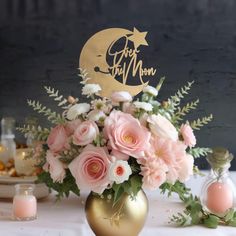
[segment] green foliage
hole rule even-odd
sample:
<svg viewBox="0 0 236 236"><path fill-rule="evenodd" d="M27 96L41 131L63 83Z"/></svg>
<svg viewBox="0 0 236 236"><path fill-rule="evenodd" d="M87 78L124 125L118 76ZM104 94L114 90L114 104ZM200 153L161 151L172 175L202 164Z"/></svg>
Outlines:
<svg viewBox="0 0 236 236"><path fill-rule="evenodd" d="M175 184L172 184L167 182L163 183L160 187L162 195L163 194L167 193L168 198L169 197L173 194L171 193L177 193L180 199L185 202L186 200L186 199L190 193L191 189L187 188L184 184L178 181L176 181Z"/></svg>
<svg viewBox="0 0 236 236"><path fill-rule="evenodd" d="M178 226L204 225L205 227L212 228L216 228L219 224L223 225L227 225L236 227L236 211L233 209L229 209L225 215L221 217L211 213L207 212L203 207L198 197L191 194L191 189L187 188L184 184L177 181L175 184L165 183L161 185L162 193L167 193L170 197L173 192L178 194L179 198L184 202L185 208L182 213L178 213L172 216L169 223L174 223Z"/></svg>
<svg viewBox="0 0 236 236"><path fill-rule="evenodd" d="M177 107L177 111L174 114L172 118L172 122L175 124L179 122L180 121L182 121L184 116L188 114L191 110L195 110L197 107L199 103L199 99L196 100L188 103L186 105L181 108L182 107Z"/></svg>
<svg viewBox="0 0 236 236"><path fill-rule="evenodd" d="M71 174L69 170L67 170L66 176L63 181L63 183L55 182L54 183L48 172L42 172L42 173L38 175L38 182L41 183L45 183L49 188L54 190L57 191L57 195L58 199L59 199L66 196L67 197L69 196L70 192L72 192L78 196L80 196L80 191L77 186L74 178Z"/></svg>
<svg viewBox="0 0 236 236"><path fill-rule="evenodd" d="M165 76L164 76L162 77L161 77L157 86L156 87L157 90L159 91L161 88L165 80Z"/></svg>
<svg viewBox="0 0 236 236"><path fill-rule="evenodd" d="M195 158L198 158L202 156L206 156L208 153L212 153L212 149L210 148L196 147L197 148L192 148L187 152Z"/></svg>
<svg viewBox="0 0 236 236"><path fill-rule="evenodd" d="M81 68L78 68L79 71L78 76L82 78L82 81L79 83L84 84L86 84L88 80L90 80L90 78L88 76L88 74L86 70Z"/></svg>
<svg viewBox="0 0 236 236"><path fill-rule="evenodd" d="M188 82L188 84L179 89L176 93L176 94L172 96L168 99L168 103L171 104L173 110L176 110L178 106L179 106L181 101L184 97L186 95L187 95L192 86L194 82L193 80L192 82Z"/></svg>
<svg viewBox="0 0 236 236"><path fill-rule="evenodd" d="M142 186L142 176L138 175L132 175L128 180L120 184L113 183L115 184L112 185L112 189L114 192L113 205L115 205L120 199L123 193L126 193L130 195L130 196L135 198L135 197L140 190L141 190Z"/></svg>
<svg viewBox="0 0 236 236"><path fill-rule="evenodd" d="M57 102L59 107L61 107L63 109L69 109L71 106L71 104L69 104L67 99L63 97L64 96L59 94L59 90L54 90L56 89L49 87L51 86L44 86L45 89L48 95L53 98L53 100Z"/></svg>
<svg viewBox="0 0 236 236"><path fill-rule="evenodd" d="M96 139L93 141L94 145L100 147L100 146L104 146L106 142L102 134L100 133L101 134L97 135Z"/></svg>
<svg viewBox="0 0 236 236"><path fill-rule="evenodd" d="M56 124L61 124L65 122L65 120L61 115L54 112L49 108L48 108L37 101L27 100L28 105L33 108L33 110L39 113L40 114L42 114L47 117L47 118L51 123Z"/></svg>
<svg viewBox="0 0 236 236"><path fill-rule="evenodd" d="M35 126L25 125L22 127L17 127L16 130L20 131L20 132L25 134L26 136L29 133L31 133L34 137L36 140L41 141L46 141L48 136L50 132L50 130L46 128L42 128L41 126L36 126L38 127Z"/></svg>
<svg viewBox="0 0 236 236"><path fill-rule="evenodd" d="M213 116L211 113L210 115L206 117L198 118L198 119L191 122L190 121L190 126L193 128L191 129L200 130L201 127L208 124L211 120L212 122Z"/></svg>

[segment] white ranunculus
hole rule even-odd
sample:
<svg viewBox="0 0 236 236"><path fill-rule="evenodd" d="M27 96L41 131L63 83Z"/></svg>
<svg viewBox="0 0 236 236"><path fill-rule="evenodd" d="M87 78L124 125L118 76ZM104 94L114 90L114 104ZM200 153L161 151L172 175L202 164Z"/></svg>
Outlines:
<svg viewBox="0 0 236 236"><path fill-rule="evenodd" d="M111 163L109 171L109 179L110 181L114 181L117 184L123 183L125 181L129 179L129 177L132 173L132 171L127 161L120 160L114 161L116 162Z"/></svg>
<svg viewBox="0 0 236 236"><path fill-rule="evenodd" d="M145 110L146 111L152 111L153 107L150 103L136 101L136 102L133 103L136 108Z"/></svg>
<svg viewBox="0 0 236 236"><path fill-rule="evenodd" d="M70 107L67 113L67 119L70 120L74 120L80 115L86 113L90 110L90 104L86 103L78 103L80 104L76 104Z"/></svg>
<svg viewBox="0 0 236 236"><path fill-rule="evenodd" d="M156 115L153 114L148 117L147 121L151 130L151 131L155 136L163 138L168 138L174 140L172 141L177 141L178 139L178 133L175 127L174 126L168 119L161 115L160 114Z"/></svg>
<svg viewBox="0 0 236 236"><path fill-rule="evenodd" d="M146 93L147 93L153 96L157 96L158 94L158 90L157 89L153 87L148 85L149 86L144 87L143 92Z"/></svg>
<svg viewBox="0 0 236 236"><path fill-rule="evenodd" d="M104 112L99 110L91 110L93 111L89 112L88 116L89 120L96 121L98 121L103 118L105 119L106 116Z"/></svg>
<svg viewBox="0 0 236 236"><path fill-rule="evenodd" d="M99 84L86 84L82 89L82 95L90 96L94 94L98 94L99 91L101 91L101 88Z"/></svg>
<svg viewBox="0 0 236 236"><path fill-rule="evenodd" d="M130 93L126 91L115 91L117 92L113 92L111 96L111 99L114 104L119 104L121 102L130 102L132 101L132 97Z"/></svg>

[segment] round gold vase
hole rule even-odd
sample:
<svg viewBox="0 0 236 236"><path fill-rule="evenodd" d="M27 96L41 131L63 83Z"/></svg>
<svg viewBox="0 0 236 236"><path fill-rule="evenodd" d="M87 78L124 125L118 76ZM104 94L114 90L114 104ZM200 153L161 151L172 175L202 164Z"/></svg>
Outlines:
<svg viewBox="0 0 236 236"><path fill-rule="evenodd" d="M147 216L148 210L148 201L146 195L141 189L134 200L125 193L122 195L118 203L113 206L113 199L103 198L97 195L90 193L86 201L85 208L87 220L91 228L96 236L127 236L125 235L133 236L137 236L142 229L144 225Z"/></svg>

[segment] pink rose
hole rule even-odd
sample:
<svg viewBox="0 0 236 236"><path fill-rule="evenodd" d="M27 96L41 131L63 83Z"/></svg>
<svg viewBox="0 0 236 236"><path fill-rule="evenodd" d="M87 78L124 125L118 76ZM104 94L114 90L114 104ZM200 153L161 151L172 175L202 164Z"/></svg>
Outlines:
<svg viewBox="0 0 236 236"><path fill-rule="evenodd" d="M75 131L73 135L73 143L77 145L84 146L88 144L93 142L96 138L99 133L98 127L94 121L85 121L78 125L78 126Z"/></svg>
<svg viewBox="0 0 236 236"><path fill-rule="evenodd" d="M66 131L63 125L58 125L52 129L48 137L47 142L47 143L49 147L52 152L57 153L65 149L69 148L68 139Z"/></svg>
<svg viewBox="0 0 236 236"><path fill-rule="evenodd" d="M111 155L115 157L116 160L122 160L127 161L129 159L129 155L128 155L124 153L122 153L117 150L112 150Z"/></svg>
<svg viewBox="0 0 236 236"><path fill-rule="evenodd" d="M66 173L65 170L65 165L59 160L59 156L54 156L54 154L50 151L48 150L46 154L46 158L47 162L45 166L44 165L44 170L48 170L50 174L50 175L54 182L57 182L62 183L64 178L65 178Z"/></svg>
<svg viewBox="0 0 236 236"><path fill-rule="evenodd" d="M194 147L196 144L196 138L190 125L186 124L182 124L180 128L181 135L183 136L184 142L187 146L192 147Z"/></svg>
<svg viewBox="0 0 236 236"><path fill-rule="evenodd" d="M174 141L177 141L178 139L178 133L176 129L170 121L162 115L158 114L159 115L151 115L147 120L149 124L151 131L155 136L163 138L168 138Z"/></svg>
<svg viewBox="0 0 236 236"><path fill-rule="evenodd" d="M125 91L115 91L117 92L113 92L111 96L112 103L115 104L119 104L121 102L130 102L132 101L132 97L130 93Z"/></svg>
<svg viewBox="0 0 236 236"><path fill-rule="evenodd" d="M83 190L89 190L101 194L107 187L110 183L109 178L109 168L110 164L109 155L107 151L104 147L96 147L92 145L87 145L84 149L80 155L76 158L69 164L69 168L73 176L74 177L79 188Z"/></svg>
<svg viewBox="0 0 236 236"><path fill-rule="evenodd" d="M75 119L77 120L68 121L66 124L65 128L68 136L72 135L78 126L80 123L81 125L81 120L79 119Z"/></svg>
<svg viewBox="0 0 236 236"><path fill-rule="evenodd" d="M116 150L120 152L137 158L143 155L144 152L148 145L150 137L150 132L145 128L141 125L139 121L129 114L124 113L120 111L113 110L110 114L110 116L105 119L104 132L105 136L109 139L112 149Z"/></svg>
<svg viewBox="0 0 236 236"><path fill-rule="evenodd" d="M150 158L146 159L144 165L141 165L141 174L143 177L143 187L149 190L154 190L158 189L158 187L166 181L166 174L168 170L168 168L162 159L153 157L155 158Z"/></svg>

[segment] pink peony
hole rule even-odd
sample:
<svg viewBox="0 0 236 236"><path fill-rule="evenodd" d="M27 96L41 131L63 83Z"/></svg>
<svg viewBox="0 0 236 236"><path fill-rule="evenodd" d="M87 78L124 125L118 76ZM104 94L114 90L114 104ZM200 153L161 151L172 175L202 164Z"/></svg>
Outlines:
<svg viewBox="0 0 236 236"><path fill-rule="evenodd" d="M149 124L151 131L155 136L163 138L168 138L174 141L177 141L178 139L178 133L176 129L170 121L162 115L158 114L159 115L151 115L147 120Z"/></svg>
<svg viewBox="0 0 236 236"><path fill-rule="evenodd" d="M181 135L183 136L184 142L187 146L192 147L194 147L196 144L196 138L190 125L186 124L182 124L180 128Z"/></svg>
<svg viewBox="0 0 236 236"><path fill-rule="evenodd" d="M77 120L68 121L66 124L65 128L68 136L72 135L78 126L80 123L81 125L81 120L79 119L75 119Z"/></svg>
<svg viewBox="0 0 236 236"><path fill-rule="evenodd" d="M72 174L75 179L78 186L81 190L89 190L101 194L107 187L110 183L108 173L110 164L109 155L105 147L96 147L92 145L87 145L84 149L80 155L71 162L68 166Z"/></svg>
<svg viewBox="0 0 236 236"><path fill-rule="evenodd" d="M83 146L93 142L96 138L99 133L98 127L94 121L85 121L78 125L78 126L75 131L73 135L73 143L77 145Z"/></svg>
<svg viewBox="0 0 236 236"><path fill-rule="evenodd" d="M59 156L54 156L54 154L50 151L48 150L46 154L46 158L47 162L45 166L44 165L44 170L48 170L50 174L50 175L54 182L57 182L62 183L64 178L65 178L66 173L65 170L65 165L59 160Z"/></svg>
<svg viewBox="0 0 236 236"><path fill-rule="evenodd" d="M186 154L182 160L181 165L181 170L180 168L178 175L179 173L179 177L178 179L182 182L183 182L189 179L190 176L193 175L193 171L194 159L192 155L188 154L187 155Z"/></svg>
<svg viewBox="0 0 236 236"><path fill-rule="evenodd" d="M125 91L116 91L118 92L113 92L111 96L112 103L115 104L119 104L121 102L130 102L132 101L132 97L130 93Z"/></svg>
<svg viewBox="0 0 236 236"><path fill-rule="evenodd" d="M55 153L57 153L65 149L69 149L68 138L66 131L66 130L63 125L58 125L52 129L48 137L47 142L48 145L50 150Z"/></svg>
<svg viewBox="0 0 236 236"><path fill-rule="evenodd" d="M139 121L129 114L124 113L120 111L113 110L110 114L110 116L105 119L105 123L104 130L105 136L109 139L112 149L116 150L120 152L137 158L143 155L143 153L148 146L149 141L150 137L150 132L146 128L141 125Z"/></svg>
<svg viewBox="0 0 236 236"><path fill-rule="evenodd" d="M148 158L142 166L141 164L141 174L143 177L143 187L149 190L156 190L160 185L166 181L166 174L168 170L168 168L162 159L153 157L155 158Z"/></svg>
<svg viewBox="0 0 236 236"><path fill-rule="evenodd" d="M169 139L155 138L152 142L152 147L153 147L156 158L160 158L164 161L168 168L167 180L168 180L173 183L177 180L183 181L187 179L192 174L193 164L193 163L186 152L186 147L183 143L179 141L173 142L173 141Z"/></svg>

